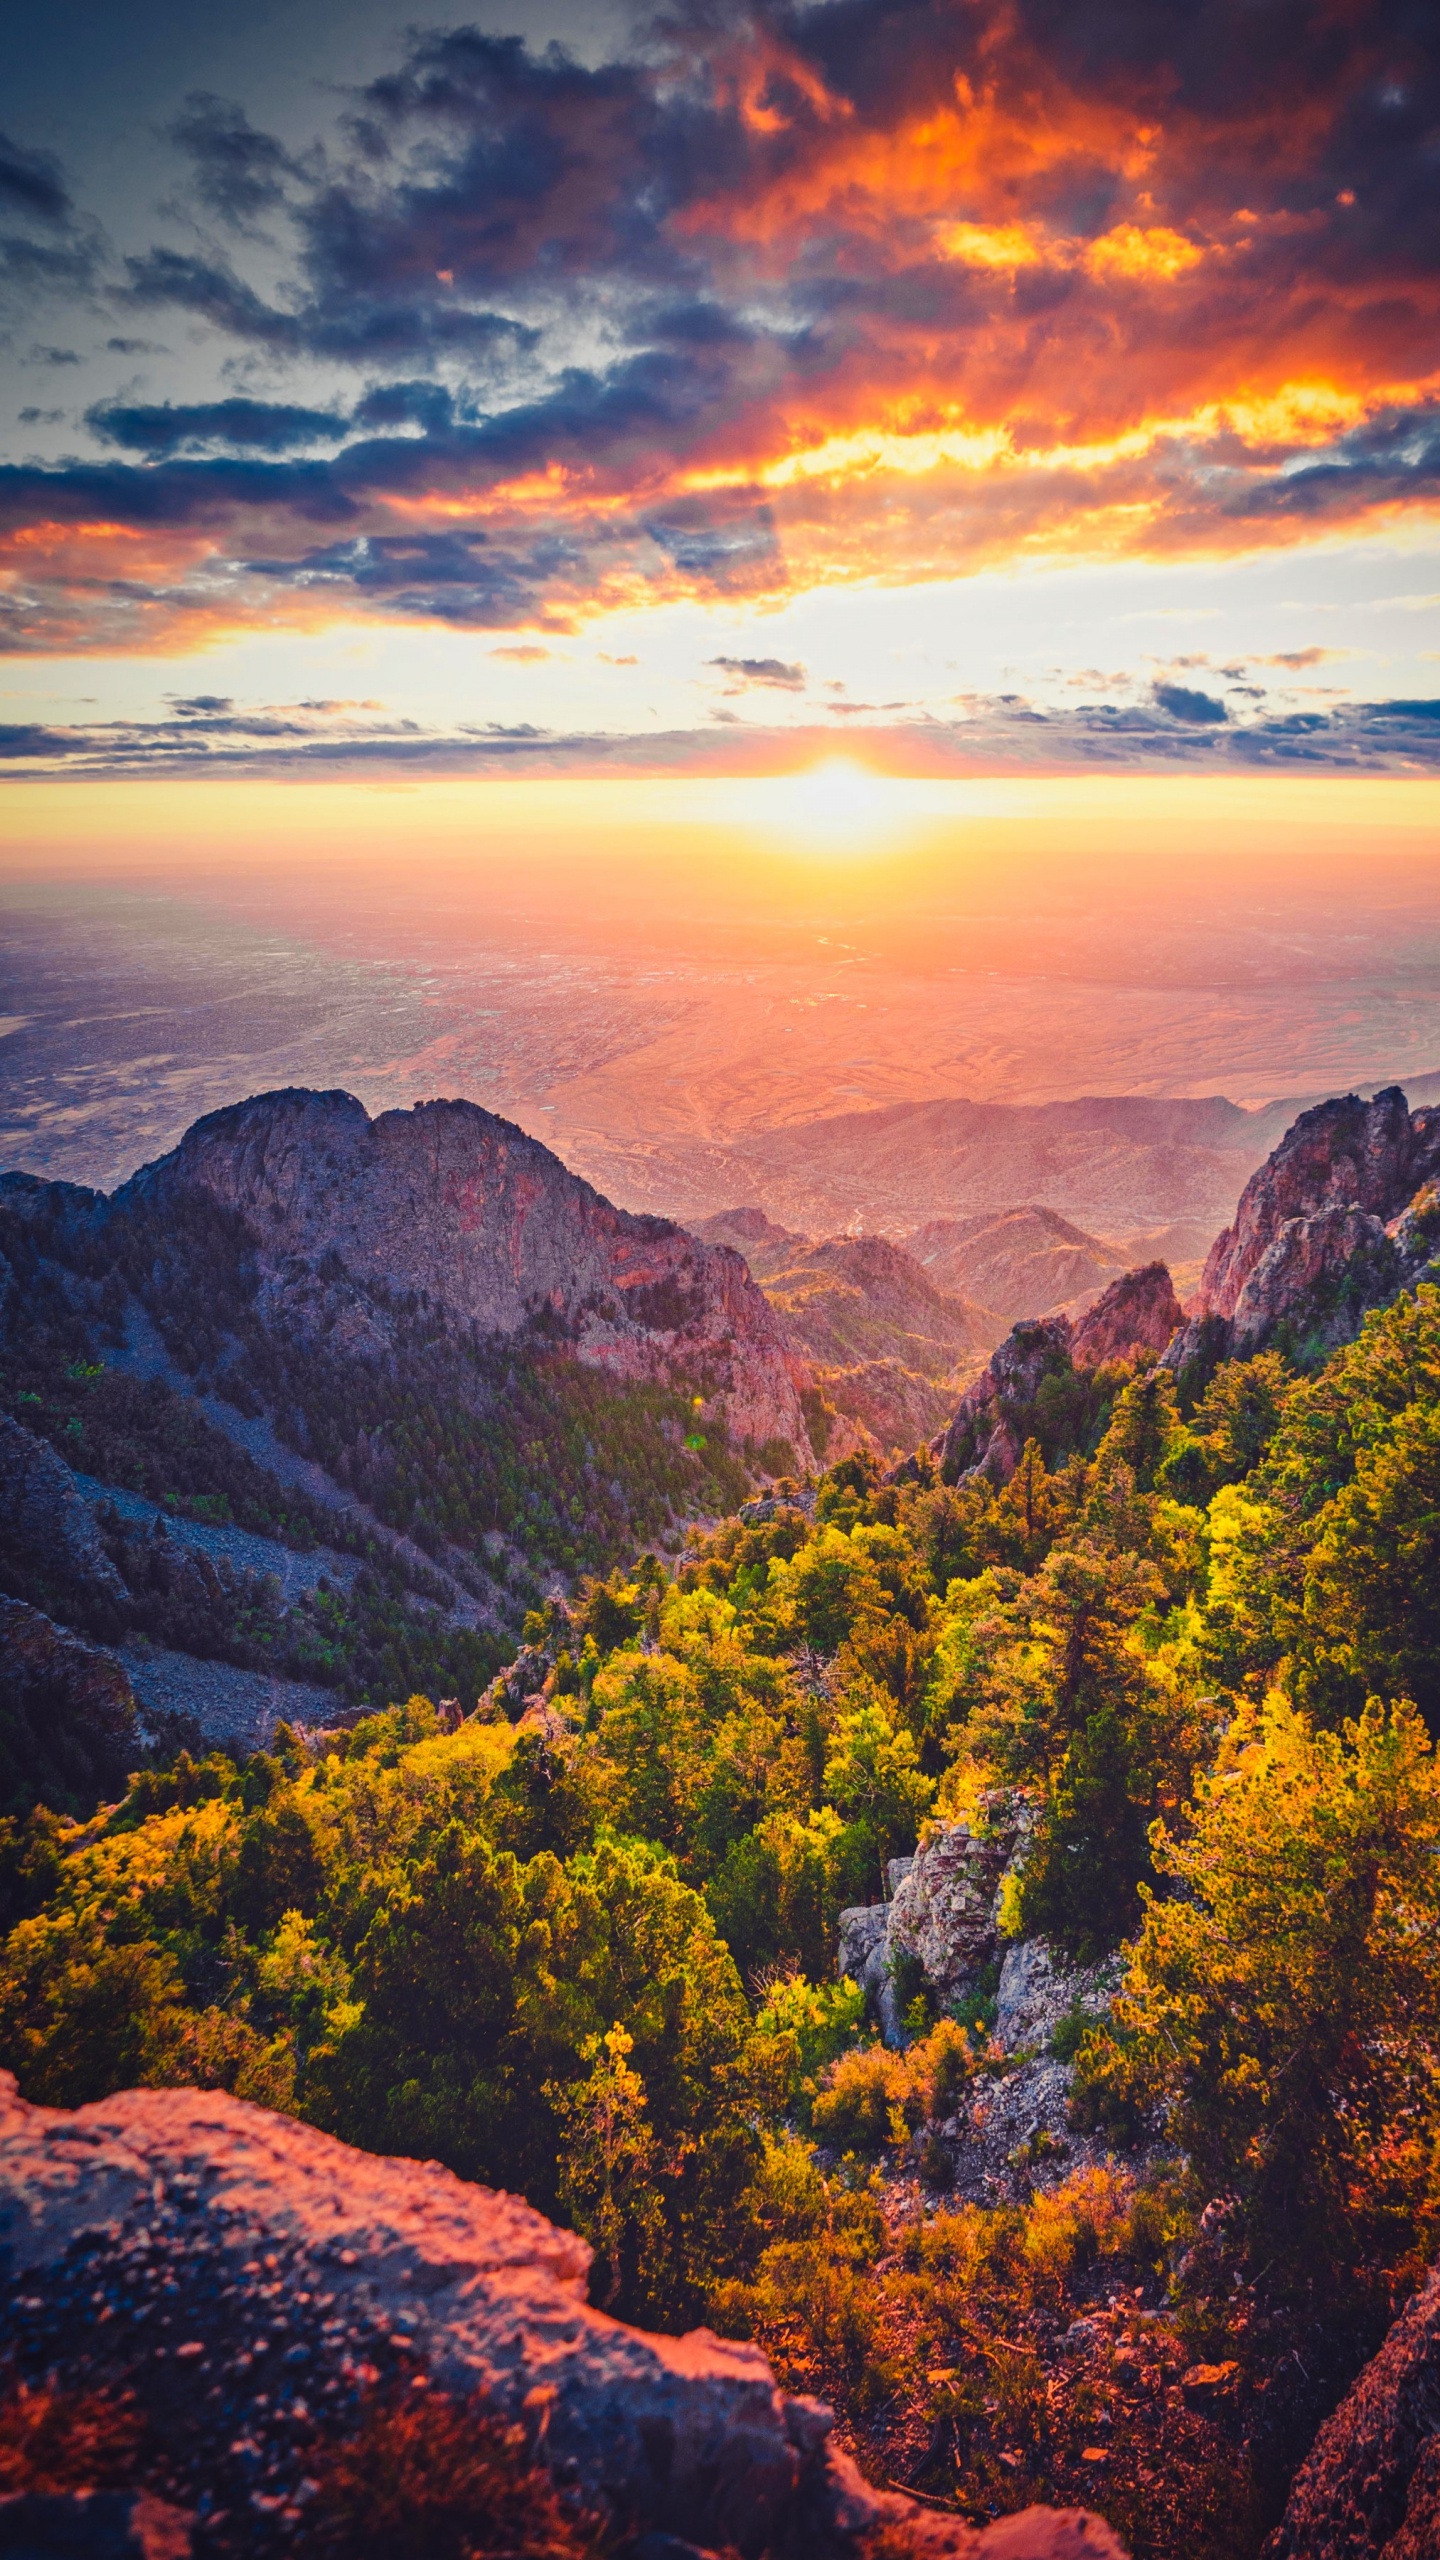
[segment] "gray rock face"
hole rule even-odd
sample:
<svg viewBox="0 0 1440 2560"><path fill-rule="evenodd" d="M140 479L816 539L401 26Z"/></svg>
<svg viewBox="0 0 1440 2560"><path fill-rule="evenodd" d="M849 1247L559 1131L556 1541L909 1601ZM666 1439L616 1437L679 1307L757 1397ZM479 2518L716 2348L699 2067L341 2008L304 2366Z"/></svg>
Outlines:
<svg viewBox="0 0 1440 2560"><path fill-rule="evenodd" d="M1353 1338L1366 1312L1387 1303L1431 1268L1440 1238L1440 1216L1433 1190L1440 1175L1440 1108L1409 1111L1403 1091L1391 1087L1367 1103L1352 1095L1303 1113L1244 1188L1233 1224L1211 1246L1192 1319L1166 1356L1177 1369L1198 1356L1250 1356L1285 1327L1327 1349Z"/></svg>
<svg viewBox="0 0 1440 2560"><path fill-rule="evenodd" d="M996 2036L1008 2052L1047 2045L1060 2021L1077 2009L1095 2018L1107 2012L1119 1977L1119 1964L1112 1959L1087 1969L1067 1967L1040 1938L1012 1943L1005 1954L997 1994Z"/></svg>
<svg viewBox="0 0 1440 2560"><path fill-rule="evenodd" d="M1381 2349L1323 2428L1293 2483L1284 2518L1264 2547L1261 2560L1431 2560L1440 2547L1440 2270L1435 2271L1394 2325Z"/></svg>
<svg viewBox="0 0 1440 2560"><path fill-rule="evenodd" d="M1016 1325L962 1397L947 1431L934 1444L942 1477L949 1483L964 1474L985 1474L998 1484L1008 1481L1020 1458L1022 1443L1017 1430L1017 1412L1033 1402L1045 1377L1069 1369L1072 1328L1068 1318L1061 1315Z"/></svg>
<svg viewBox="0 0 1440 2560"><path fill-rule="evenodd" d="M0 1595L0 1810L27 1815L37 1799L90 1809L121 1794L139 1755L141 1736L136 1699L122 1664L112 1655L78 1637L28 1605Z"/></svg>
<svg viewBox="0 0 1440 2560"><path fill-rule="evenodd" d="M402 2331L407 2366L459 2398L478 2393L500 2416L525 2424L553 2470L637 2525L703 2546L843 2560L858 2534L902 2524L935 2560L1125 2560L1118 2542L1096 2518L1040 2508L980 2533L954 2519L928 2518L906 2498L874 2490L830 2444L831 2414L814 2400L784 2396L759 2350L696 2331L678 2339L641 2333L590 2309L584 2297L590 2250L513 2197L464 2183L436 2164L373 2157L219 2092L131 2090L71 2113L26 2105L9 2074L0 2074L0 2281L11 2299L30 2294L87 2234L152 2249L151 2225L179 2203L198 2245L222 2261L210 2301L224 2301L232 2341L276 2325L275 2286L264 2285L266 2251L284 2253L291 2302L322 2296L338 2333L354 2320ZM134 2351L154 2357L154 2331Z"/></svg>
<svg viewBox="0 0 1440 2560"><path fill-rule="evenodd" d="M864 1992L867 2010L878 2022L884 2042L896 2048L902 2040L899 2011L891 1969L891 1946L889 1932L890 1904L848 1907L839 1914L839 1976L856 1981Z"/></svg>
<svg viewBox="0 0 1440 2560"><path fill-rule="evenodd" d="M802 1456L808 1445L797 1393L797 1364L775 1315L736 1251L708 1245L667 1220L619 1211L520 1129L466 1101L431 1102L372 1118L347 1093L294 1090L256 1097L198 1121L172 1155L143 1170L113 1198L115 1215L200 1193L237 1216L252 1241L262 1273L262 1308L270 1323L318 1334L357 1357L378 1356L387 1341L386 1294L419 1293L487 1333L512 1334L536 1319L558 1326L580 1359L624 1378L700 1374L736 1437L786 1438Z"/></svg>
<svg viewBox="0 0 1440 2560"><path fill-rule="evenodd" d="M840 1914L838 1971L860 1983L884 2040L894 2048L904 2043L901 2007L895 1984L896 1958L918 1960L931 1987L943 2002L970 1987L998 1948L995 1908L999 1882L1018 1836L1019 1818L1010 1807L998 1807L995 1828L984 1836L974 1835L966 1824L941 1822L931 1825L914 1856L887 1861L886 1880L893 1898L888 1903L853 1907Z"/></svg>
<svg viewBox="0 0 1440 2560"><path fill-rule="evenodd" d="M119 1601L126 1588L101 1543L92 1512L80 1494L71 1471L49 1445L6 1414L0 1413L0 1546L31 1566L85 1592Z"/></svg>
<svg viewBox="0 0 1440 2560"><path fill-rule="evenodd" d="M1000 1880L1015 1843L1015 1820L1006 1819L985 1835L976 1835L967 1824L938 1822L930 1826L890 1907L889 1933L892 1944L918 1959L938 1996L944 2000L969 1987L997 1950L995 1903Z"/></svg>

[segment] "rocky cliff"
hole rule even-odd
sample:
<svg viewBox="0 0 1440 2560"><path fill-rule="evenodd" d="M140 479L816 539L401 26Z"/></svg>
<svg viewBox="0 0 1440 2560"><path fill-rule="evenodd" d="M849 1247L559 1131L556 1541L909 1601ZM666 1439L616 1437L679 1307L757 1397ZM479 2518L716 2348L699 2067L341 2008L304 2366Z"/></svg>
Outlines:
<svg viewBox="0 0 1440 2560"><path fill-rule="evenodd" d="M350 1095L296 1090L255 1097L198 1121L171 1155L144 1169L113 1198L115 1217L202 1196L239 1219L262 1269L262 1311L271 1325L336 1333L359 1355L384 1343L384 1299L414 1293L490 1335L513 1335L538 1322L563 1332L581 1361L625 1378L697 1377L736 1440L787 1438L798 1452L806 1446L792 1352L739 1254L704 1243L668 1220L619 1211L519 1128L466 1101L435 1101L372 1118Z"/></svg>
<svg viewBox="0 0 1440 2560"><path fill-rule="evenodd" d="M1154 1262L1116 1278L1076 1324L1063 1313L1015 1326L962 1398L948 1427L933 1445L942 1476L950 1482L967 1473L985 1473L998 1483L1012 1476L1048 1382L1097 1369L1108 1362L1162 1353L1184 1319L1165 1264Z"/></svg>
<svg viewBox="0 0 1440 2560"><path fill-rule="evenodd" d="M119 1662L24 1603L0 1595L0 1816L27 1817L38 1800L61 1812L88 1813L97 1802L121 1794L141 1749L142 1733L131 1685Z"/></svg>
<svg viewBox="0 0 1440 2560"><path fill-rule="evenodd" d="M1124 2560L1114 2536L1094 2516L1035 2509L981 2532L869 2486L831 2443L831 2414L815 2400L784 2395L759 2350L698 2331L676 2338L638 2332L588 2307L589 2248L514 2197L464 2183L435 2164L367 2156L287 2119L216 2092L136 2089L71 2112L28 2106L0 2073L0 2268L13 2308L19 2370L77 2390L137 2393L163 2488L181 2522L199 2519L207 2551L303 2548L308 2479L329 2437L352 2430L368 2395L439 2391L517 2425L553 2478L642 2538L641 2551L713 2550L843 2557L889 2529L887 2548L951 2560Z"/></svg>
<svg viewBox="0 0 1440 2560"><path fill-rule="evenodd" d="M1352 1095L1303 1112L1244 1188L1233 1223L1218 1235L1207 1259L1192 1319L1166 1355L1177 1369L1196 1359L1251 1355L1273 1341L1309 1360L1354 1337L1366 1312L1388 1302L1431 1270L1440 1240L1440 1107L1410 1111L1403 1091L1392 1086L1366 1102Z"/></svg>

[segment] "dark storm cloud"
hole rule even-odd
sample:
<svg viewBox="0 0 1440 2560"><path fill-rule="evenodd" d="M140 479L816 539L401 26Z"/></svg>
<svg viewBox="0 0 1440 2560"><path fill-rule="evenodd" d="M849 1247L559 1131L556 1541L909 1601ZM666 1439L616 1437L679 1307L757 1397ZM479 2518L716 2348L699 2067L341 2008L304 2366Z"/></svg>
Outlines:
<svg viewBox="0 0 1440 2560"><path fill-rule="evenodd" d="M99 403L86 412L87 423L101 440L157 459L216 446L280 454L318 442L337 442L346 434L349 421L343 413L234 397L201 405Z"/></svg>
<svg viewBox="0 0 1440 2560"><path fill-rule="evenodd" d="M73 204L58 163L50 153L28 150L0 132L0 212L19 213L49 224L66 224L73 213Z"/></svg>
<svg viewBox="0 0 1440 2560"><path fill-rule="evenodd" d="M193 163L195 193L208 209L241 229L249 229L258 217L283 203L286 178L303 179L303 170L273 137L254 128L241 106L208 92L191 92L169 133Z"/></svg>

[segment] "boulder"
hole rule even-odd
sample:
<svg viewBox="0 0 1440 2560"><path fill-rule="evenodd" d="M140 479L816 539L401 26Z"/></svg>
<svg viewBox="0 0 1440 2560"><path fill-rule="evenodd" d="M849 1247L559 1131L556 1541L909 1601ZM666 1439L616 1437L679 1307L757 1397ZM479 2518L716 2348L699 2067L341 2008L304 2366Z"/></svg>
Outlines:
<svg viewBox="0 0 1440 2560"><path fill-rule="evenodd" d="M0 2272L19 2352L41 2374L106 2357L111 2387L136 2380L148 2413L214 2436L200 2476L220 2506L261 2504L287 2530L303 2513L306 2431L353 2422L360 2388L439 2387L519 2424L556 2478L646 2535L682 2537L688 2547L845 2560L859 2538L889 2526L935 2560L1125 2560L1116 2538L1095 2517L1040 2508L981 2531L869 2486L831 2443L831 2413L815 2400L783 2394L760 2350L698 2330L677 2338L639 2332L592 2309L585 2298L590 2249L514 2197L463 2182L437 2164L371 2156L219 2091L133 2089L71 2112L31 2106L0 2073ZM249 2498L250 2464L267 2464L264 2501Z"/></svg>
<svg viewBox="0 0 1440 2560"><path fill-rule="evenodd" d="M1283 2519L1265 2545L1261 2560L1432 2560L1440 2547L1440 2269L1435 2270L1392 2328L1380 2350L1324 2426L1294 2480Z"/></svg>
<svg viewBox="0 0 1440 2560"><path fill-rule="evenodd" d="M848 1907L839 1914L839 1976L857 1981L864 1992L867 2011L878 2023L884 2042L897 2048L903 2040L899 2008L892 1971L892 1950L889 1931L891 1904Z"/></svg>
<svg viewBox="0 0 1440 2560"><path fill-rule="evenodd" d="M1016 1823L1008 1815L987 1832L974 1832L966 1822L936 1822L929 1827L889 1909L890 1944L919 1960L931 1985L942 2002L970 1988L998 1949L995 1904L1001 1876L1015 1845Z"/></svg>

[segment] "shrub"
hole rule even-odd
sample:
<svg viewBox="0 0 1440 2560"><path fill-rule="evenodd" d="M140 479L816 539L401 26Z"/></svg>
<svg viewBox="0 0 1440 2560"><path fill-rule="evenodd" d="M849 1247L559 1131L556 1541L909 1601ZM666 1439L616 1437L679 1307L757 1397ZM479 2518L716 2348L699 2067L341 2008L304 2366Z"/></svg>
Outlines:
<svg viewBox="0 0 1440 2560"><path fill-rule="evenodd" d="M311 2466L319 2488L312 2510L325 2546L343 2560L446 2560L591 2560L603 2547L600 2525L563 2502L544 2473L534 2466L520 2429L502 2427L479 2407L413 2391L400 2398L371 2404L354 2436L325 2450Z"/></svg>
<svg viewBox="0 0 1440 2560"><path fill-rule="evenodd" d="M1090 2034L1080 2050L1088 2088L1154 2109L1193 2166L1200 2195L1239 2195L1253 2255L1306 2291L1407 2280L1432 2252L1440 2215L1433 2132L1435 2091L1440 2074L1440 1981L1433 1958L1440 1900L1440 1769L1416 1710L1373 1703L1341 1736L1315 1732L1304 1716L1278 1700L1236 1720L1218 1773L1202 1783L1192 1823L1183 1839L1157 1832L1157 1863L1178 1888L1171 1900L1151 1901L1115 2013L1113 2035Z"/></svg>
<svg viewBox="0 0 1440 2560"><path fill-rule="evenodd" d="M954 2115L976 2065L970 2034L955 2019L941 2018L925 2040L911 2048L909 2060L912 2078L919 2092L925 2118L940 2122Z"/></svg>
<svg viewBox="0 0 1440 2560"><path fill-rule="evenodd" d="M110 2391L61 2393L53 2388L20 2384L0 2404L0 2495L49 2494L128 2485L139 2462L144 2429L129 2394Z"/></svg>
<svg viewBox="0 0 1440 2560"><path fill-rule="evenodd" d="M818 2138L840 2151L872 2155L889 2143L900 2143L919 2115L914 2080L907 2059L876 2043L842 2055L827 2071L824 2084L814 2103L813 2124Z"/></svg>

